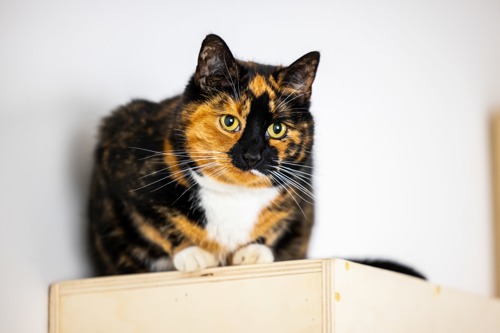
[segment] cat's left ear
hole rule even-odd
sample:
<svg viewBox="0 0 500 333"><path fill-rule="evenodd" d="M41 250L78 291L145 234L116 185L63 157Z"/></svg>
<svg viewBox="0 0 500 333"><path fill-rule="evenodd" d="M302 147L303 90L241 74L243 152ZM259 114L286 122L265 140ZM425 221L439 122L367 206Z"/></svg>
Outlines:
<svg viewBox="0 0 500 333"><path fill-rule="evenodd" d="M200 89L206 91L215 90L219 90L222 88L229 88L234 87L235 82L238 80L238 65L226 43L218 36L210 33L204 40L201 47L198 59L198 63L194 77L196 83Z"/></svg>
<svg viewBox="0 0 500 333"><path fill-rule="evenodd" d="M306 54L287 67L278 75L278 80L282 90L288 93L294 93L302 95L304 99L310 99L312 85L314 81L320 58L320 53L316 51Z"/></svg>

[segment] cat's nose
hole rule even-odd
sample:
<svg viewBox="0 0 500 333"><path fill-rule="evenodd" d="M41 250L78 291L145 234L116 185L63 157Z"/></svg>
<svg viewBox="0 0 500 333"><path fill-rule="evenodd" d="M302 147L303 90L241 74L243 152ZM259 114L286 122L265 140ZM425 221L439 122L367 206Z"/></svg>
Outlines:
<svg viewBox="0 0 500 333"><path fill-rule="evenodd" d="M243 157L249 168L251 168L257 164L261 159L261 155L258 153L257 153L248 152L244 154Z"/></svg>

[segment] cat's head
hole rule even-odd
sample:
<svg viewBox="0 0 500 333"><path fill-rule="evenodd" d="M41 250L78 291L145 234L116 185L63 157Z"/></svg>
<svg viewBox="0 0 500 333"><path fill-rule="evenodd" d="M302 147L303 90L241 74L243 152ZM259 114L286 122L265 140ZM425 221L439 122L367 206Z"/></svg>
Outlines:
<svg viewBox="0 0 500 333"><path fill-rule="evenodd" d="M312 84L314 80L320 56L318 52L311 52L303 56L289 66L270 66L236 60L224 41L216 35L208 35L202 43L196 70L183 95L182 107L179 113L177 135L178 142L183 146L184 154L188 154L191 160L190 167L200 175L211 177L221 182L250 187L266 187L279 185L286 181L275 172L287 170L289 176L307 162L311 155L314 127L313 118L309 110Z"/></svg>

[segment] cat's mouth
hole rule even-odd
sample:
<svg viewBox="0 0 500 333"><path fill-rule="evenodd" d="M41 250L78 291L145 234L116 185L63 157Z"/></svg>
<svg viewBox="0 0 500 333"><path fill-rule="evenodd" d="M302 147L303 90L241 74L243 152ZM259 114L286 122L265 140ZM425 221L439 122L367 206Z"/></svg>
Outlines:
<svg viewBox="0 0 500 333"><path fill-rule="evenodd" d="M231 164L225 163L219 163L222 165L210 166L205 168L201 167L199 172L204 176L211 178L219 182L227 184L256 188L263 188L272 187L272 182L270 178L260 171L255 169L243 170L240 169Z"/></svg>

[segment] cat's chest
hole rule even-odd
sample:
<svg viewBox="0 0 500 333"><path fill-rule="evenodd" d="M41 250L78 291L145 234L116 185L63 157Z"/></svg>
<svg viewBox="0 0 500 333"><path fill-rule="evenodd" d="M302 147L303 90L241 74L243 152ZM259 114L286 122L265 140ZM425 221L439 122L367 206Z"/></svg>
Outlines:
<svg viewBox="0 0 500 333"><path fill-rule="evenodd" d="M279 193L277 189L273 188L255 189L236 186L220 183L212 179L196 175L195 178L200 186L199 193L199 203L205 212L206 220L206 229L208 237L221 245L229 251L233 251L238 247L250 241L250 236L253 229L258 220L260 212L272 202Z"/></svg>

